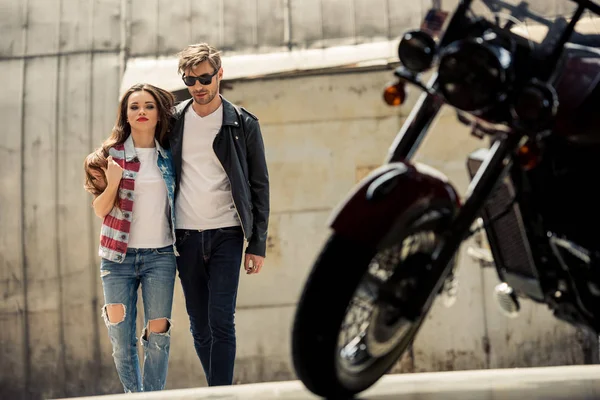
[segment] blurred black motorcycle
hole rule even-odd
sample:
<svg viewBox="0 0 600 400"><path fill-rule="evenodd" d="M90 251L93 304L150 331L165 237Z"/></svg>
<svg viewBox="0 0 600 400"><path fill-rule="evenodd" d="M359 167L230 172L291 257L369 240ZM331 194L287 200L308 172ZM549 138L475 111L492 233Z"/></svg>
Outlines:
<svg viewBox="0 0 600 400"><path fill-rule="evenodd" d="M439 10L430 10L421 29L404 33L397 50L401 66L394 71L397 81L386 87L384 97L390 105L401 105L406 98L405 86L408 82L424 91L392 145L386 163L362 180L333 214L330 223L333 232L320 253L305 284L295 315L292 336L293 363L298 377L311 392L327 398L348 397L367 389L392 367L412 343L436 297L452 286L454 261L462 242L478 230L485 230L491 254L500 282L495 291L500 306L509 317L519 312L519 296L547 305L559 319L600 332L600 207L600 198L595 187L600 164L600 52L593 47L600 42L597 35L577 32L576 25L586 13L600 14L600 5L588 0L572 0L574 12L570 18L546 19L529 10L525 2L517 6L494 0L462 0L450 18ZM467 169L472 179L464 201L444 175L430 167L410 161L444 104L454 108L460 121L469 126L473 135L489 140L489 145L468 155ZM518 23L527 18L546 32L540 40L531 40ZM427 84L422 82L421 74L434 70Z"/></svg>

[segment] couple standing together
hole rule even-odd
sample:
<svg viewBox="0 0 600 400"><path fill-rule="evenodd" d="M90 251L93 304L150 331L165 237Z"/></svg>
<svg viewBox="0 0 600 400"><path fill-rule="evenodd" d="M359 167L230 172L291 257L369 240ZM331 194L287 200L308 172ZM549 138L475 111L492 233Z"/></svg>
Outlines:
<svg viewBox="0 0 600 400"><path fill-rule="evenodd" d="M122 97L116 123L111 135L102 146L87 157L84 164L86 174L85 189L94 195L93 206L95 213L103 219L100 238L101 273L105 302L102 312L112 345L116 368L125 392L164 390L167 375L171 324L171 312L176 271L178 271L185 299L195 349L203 367L209 386L232 385L236 347L234 317L242 256L246 274L260 273L265 257L269 208L269 181L262 136L257 118L249 112L229 102L218 93L223 73L219 51L205 43L189 46L179 53L179 71L193 98L174 106L174 96L168 91L146 84L133 85ZM144 351L143 375L137 353L136 320L137 290L141 285L145 324L139 339Z"/></svg>

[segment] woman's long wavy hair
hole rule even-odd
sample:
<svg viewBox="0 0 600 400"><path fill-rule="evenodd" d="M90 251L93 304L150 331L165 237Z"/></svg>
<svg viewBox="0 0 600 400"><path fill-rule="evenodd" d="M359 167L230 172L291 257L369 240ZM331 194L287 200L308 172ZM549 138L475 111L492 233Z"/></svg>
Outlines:
<svg viewBox="0 0 600 400"><path fill-rule="evenodd" d="M88 192L95 196L102 194L106 186L106 179L104 171L108 164L107 159L104 155L103 149L99 148L87 156L84 161L84 168L85 174L84 189ZM92 174L92 170L98 172L103 178L104 182L101 184L96 177Z"/></svg>
<svg viewBox="0 0 600 400"><path fill-rule="evenodd" d="M84 189L96 198L102 194L106 188L107 184L106 176L104 171L108 165L108 161L103 149L101 148L97 148L85 158L84 163L85 178L84 183ZM114 207L120 207L120 199L117 194L114 201ZM91 172L95 171L101 175L102 182Z"/></svg>
<svg viewBox="0 0 600 400"><path fill-rule="evenodd" d="M164 147L168 146L168 134L170 127L170 122L172 115L172 111L175 101L174 95L168 91L146 83L134 84L123 96L119 105L117 118L110 137L103 143L102 148L107 158L109 149L115 145L124 143L131 133L131 128L127 120L127 110L129 97L135 92L142 91L146 91L151 94L157 104L158 112L158 120L155 132L155 137L159 144Z"/></svg>

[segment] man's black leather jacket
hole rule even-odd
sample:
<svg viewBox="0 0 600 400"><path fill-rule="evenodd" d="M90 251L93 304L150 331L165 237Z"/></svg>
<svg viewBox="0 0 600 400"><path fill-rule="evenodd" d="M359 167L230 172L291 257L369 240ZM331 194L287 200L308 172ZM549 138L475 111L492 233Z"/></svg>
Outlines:
<svg viewBox="0 0 600 400"><path fill-rule="evenodd" d="M248 245L245 253L265 256L270 205L269 198L269 180L263 140L257 117L241 107L236 106L223 98L223 124L213 143L213 148L217 157L220 161L230 181L233 199ZM169 140L176 174L176 182L175 197L177 197L180 182L182 163L182 138L184 129L185 113L194 100L190 99L180 103L175 107Z"/></svg>

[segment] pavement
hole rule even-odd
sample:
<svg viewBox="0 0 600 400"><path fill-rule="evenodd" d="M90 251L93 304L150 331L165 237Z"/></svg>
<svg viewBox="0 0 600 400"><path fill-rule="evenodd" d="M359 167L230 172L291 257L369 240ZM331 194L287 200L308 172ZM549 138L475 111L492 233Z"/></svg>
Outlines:
<svg viewBox="0 0 600 400"><path fill-rule="evenodd" d="M587 366L569 366L480 370L386 375L370 388L355 398L362 400L509 400L514 399L525 400L600 399L600 366L591 365ZM136 400L140 399L199 400L271 400L275 399L288 400L301 400L320 399L306 390L300 381L288 381L238 385L224 387L180 389L155 392L71 398L68 400Z"/></svg>

